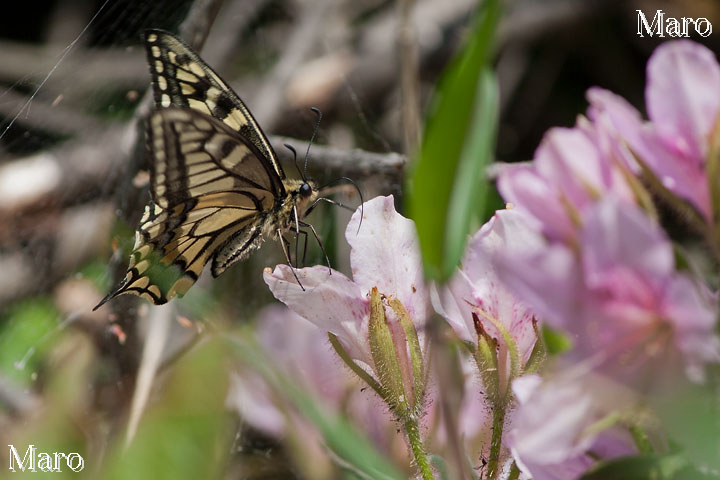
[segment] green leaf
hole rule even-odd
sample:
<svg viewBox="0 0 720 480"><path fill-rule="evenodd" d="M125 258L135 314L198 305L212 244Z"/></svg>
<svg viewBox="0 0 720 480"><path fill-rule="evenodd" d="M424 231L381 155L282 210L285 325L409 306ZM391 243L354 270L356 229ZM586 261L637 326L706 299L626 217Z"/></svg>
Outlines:
<svg viewBox="0 0 720 480"><path fill-rule="evenodd" d="M440 81L426 125L420 152L411 170L407 185L409 214L416 222L426 274L429 278L440 281L448 279L460 260L473 218L483 220L486 216L488 184L483 172L486 165L492 160L497 124L497 88L495 78L489 67L492 50L492 41L500 13L500 0L486 0L480 7L468 43L447 69Z"/></svg>
<svg viewBox="0 0 720 480"><path fill-rule="evenodd" d="M581 480L605 480L609 479L618 480L673 480L679 478L679 474L688 468L687 460L677 455L639 455L630 457L623 457L601 463L595 468L581 477Z"/></svg>
<svg viewBox="0 0 720 480"><path fill-rule="evenodd" d="M44 354L57 336L57 328L60 315L49 298L35 297L13 305L0 315L0 372L7 378L20 383L29 383L33 375L37 370Z"/></svg>
<svg viewBox="0 0 720 480"><path fill-rule="evenodd" d="M106 470L98 478L121 479L182 479L221 478L226 466L233 434L231 418L225 407L228 378L226 361L227 351L219 341L210 340L183 357L174 368L170 379L164 385L161 398L152 405L144 414L137 433L126 450L121 442L115 446Z"/></svg>
<svg viewBox="0 0 720 480"><path fill-rule="evenodd" d="M542 328L542 335L548 355L559 355L573 348L573 344L572 339L563 331L544 325Z"/></svg>
<svg viewBox="0 0 720 480"><path fill-rule="evenodd" d="M688 381L684 382L676 377L672 379L673 388L671 392L653 397L652 402L653 409L657 413L664 430L676 448L680 449L691 463L705 466L714 471L720 471L720 459L718 455L720 448L720 406L718 402L717 387L718 383L717 372L713 368L708 370L708 379L705 384L695 384Z"/></svg>
<svg viewBox="0 0 720 480"><path fill-rule="evenodd" d="M277 369L273 367L272 360L267 357L264 352L255 345L237 338L229 338L238 357L245 363L263 376L270 386L283 394L284 398L290 400L301 414L318 429L330 450L346 463L349 472L362 479L395 480L405 477L377 451L365 436L356 429L344 418L328 413L327 408L315 401L312 396L297 383L286 377Z"/></svg>

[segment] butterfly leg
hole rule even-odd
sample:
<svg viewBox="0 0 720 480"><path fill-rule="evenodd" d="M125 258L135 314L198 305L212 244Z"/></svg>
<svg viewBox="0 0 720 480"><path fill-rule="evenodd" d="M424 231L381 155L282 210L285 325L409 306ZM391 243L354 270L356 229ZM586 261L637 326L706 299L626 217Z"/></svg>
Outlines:
<svg viewBox="0 0 720 480"><path fill-rule="evenodd" d="M317 233L315 229L311 224L300 221L299 225L305 228L309 228L318 243L325 258L329 271L331 276L332 271L330 263L329 258L321 240Z"/></svg>
<svg viewBox="0 0 720 480"><path fill-rule="evenodd" d="M287 264L290 268L298 284L304 292L305 289L299 279L295 271L296 269L292 264L291 260L289 256L288 247L289 242L282 234L281 228L276 230L277 234L284 254L286 259Z"/></svg>
<svg viewBox="0 0 720 480"><path fill-rule="evenodd" d="M302 265L302 267L305 267L305 263L308 245L308 235L306 230L299 230L296 234L295 253L295 257L296 265ZM303 238L303 245L302 261L299 261L300 257L298 255L298 249L299 239L302 234Z"/></svg>

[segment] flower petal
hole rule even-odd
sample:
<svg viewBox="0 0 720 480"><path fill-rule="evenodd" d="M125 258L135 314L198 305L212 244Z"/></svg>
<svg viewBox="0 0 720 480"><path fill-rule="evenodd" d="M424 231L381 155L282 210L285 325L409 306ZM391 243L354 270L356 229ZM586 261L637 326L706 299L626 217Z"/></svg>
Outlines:
<svg viewBox="0 0 720 480"><path fill-rule="evenodd" d="M582 310L582 283L579 262L569 247L559 244L549 244L538 231L527 226L523 228L509 228L504 235L517 245L497 251L493 256L492 260L499 278L517 298L521 298L541 319L556 327L564 327L579 320L578 312ZM501 220L507 228L509 218L504 216Z"/></svg>
<svg viewBox="0 0 720 480"><path fill-rule="evenodd" d="M278 265L272 273L267 268L264 273L264 279L274 296L297 314L315 324L320 328L337 336L352 358L372 365L368 344L369 301L362 296L356 284L339 272L333 271L331 275L325 266L317 266L294 270L305 290L299 286L290 267L286 265Z"/></svg>
<svg viewBox="0 0 720 480"><path fill-rule="evenodd" d="M468 246L466 258L463 262L462 269L472 285L474 303L501 323L515 339L523 361L528 359L537 338L532 323L533 314L527 306L511 293L498 277L492 259L499 251L507 255L521 255L533 249L531 242L539 240L534 234L527 216L514 210L501 210L474 235ZM484 328L495 338L500 338L500 332L492 325L481 318Z"/></svg>
<svg viewBox="0 0 720 480"><path fill-rule="evenodd" d="M460 339L475 344L477 341L477 334L474 327L472 316L473 310L470 304L473 298L473 288L467 277L458 271L451 279L445 287L432 286L432 304L438 314L445 318Z"/></svg>
<svg viewBox="0 0 720 480"><path fill-rule="evenodd" d="M262 309L257 318L256 333L259 343L277 366L290 378L308 388L308 390L319 396L325 404L339 407L345 396L349 378L346 370L338 359L330 346L326 332L281 304L272 304Z"/></svg>
<svg viewBox="0 0 720 480"><path fill-rule="evenodd" d="M397 297L404 305L417 327L425 323L429 310L430 300L428 289L425 284L415 224L395 211L393 195L385 197L377 197L364 203L363 222L358 232L360 209L356 210L347 226L346 237L352 249L350 258L354 280L364 294L370 291L373 287L377 287L380 293Z"/></svg>
<svg viewBox="0 0 720 480"><path fill-rule="evenodd" d="M509 168L503 168L500 172L497 183L498 189L505 201L513 203L518 210L525 212L537 220L542 226L543 230L550 238L563 240L573 238L575 229L565 207L559 199L554 186L552 185L536 171L534 167L528 166Z"/></svg>
<svg viewBox="0 0 720 480"><path fill-rule="evenodd" d="M231 374L228 395L226 401L226 407L235 409L252 426L265 434L279 439L284 435L286 428L286 419L283 413L275 404L268 386L259 375L254 373L243 375Z"/></svg>
<svg viewBox="0 0 720 480"><path fill-rule="evenodd" d="M633 153L652 170L666 188L691 201L696 208L708 218L711 218L708 182L702 165L676 149L669 149L659 132L654 129L654 125L643 123L637 110L620 97L603 89L593 88L588 91L587 95L591 105L589 113L598 126L619 143L621 138L633 152L632 155L624 145L619 145L615 150L618 158L622 158L632 171L639 174L639 167L633 157Z"/></svg>
<svg viewBox="0 0 720 480"><path fill-rule="evenodd" d="M664 278L674 270L674 260L672 247L662 230L636 207L631 205L622 205L610 197L599 203L588 216L582 236L583 260L586 278L590 287L602 283L604 276L613 272L620 268L634 272L636 276L651 278ZM619 288L631 287L631 285L626 285Z"/></svg>
<svg viewBox="0 0 720 480"><path fill-rule="evenodd" d="M539 173L558 189L571 204L580 211L592 198L592 192L603 192L608 190L610 177L609 164L602 158L598 149L585 132L577 128L553 128L547 132L535 155L535 165Z"/></svg>
<svg viewBox="0 0 720 480"><path fill-rule="evenodd" d="M612 412L627 406L632 398L621 388L589 372L583 374L583 368L574 372L566 372L565 376L542 381L539 376L523 376L514 381L512 387L520 403L514 417L508 443L520 469L536 480L570 480L578 478L597 460L587 453L602 454L604 459L635 453L635 448L627 431L609 424L600 429L598 421L609 417Z"/></svg>
<svg viewBox="0 0 720 480"><path fill-rule="evenodd" d="M661 136L680 153L703 163L708 151L708 137L716 122L720 105L720 67L712 51L697 43L685 39L661 44L654 52L647 64L647 79L646 99L648 114Z"/></svg>

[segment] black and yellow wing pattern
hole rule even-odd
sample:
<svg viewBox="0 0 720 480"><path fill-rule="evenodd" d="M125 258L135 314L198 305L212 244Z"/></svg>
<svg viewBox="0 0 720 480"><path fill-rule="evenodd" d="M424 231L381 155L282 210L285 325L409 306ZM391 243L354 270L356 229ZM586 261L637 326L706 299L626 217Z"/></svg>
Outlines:
<svg viewBox="0 0 720 480"><path fill-rule="evenodd" d="M144 34L147 58L150 68L155 106L161 108L173 106L192 109L209 115L221 121L251 142L257 149L274 167L279 177L284 178L284 174L277 160L275 153L255 120L243 102L227 84L184 42L170 33L160 30L147 30Z"/></svg>
<svg viewBox="0 0 720 480"><path fill-rule="evenodd" d="M305 205L316 196L317 189L303 181L287 180L267 139L241 100L186 44L167 32L149 30L145 37L156 107L148 119L146 133L149 159L151 200L146 207L138 229L126 276L94 309L118 295L132 292L159 305L185 293L199 277L206 263L212 259L211 273L216 277L234 263L243 259L260 244L264 235L286 228L292 211L298 217L297 203Z"/></svg>

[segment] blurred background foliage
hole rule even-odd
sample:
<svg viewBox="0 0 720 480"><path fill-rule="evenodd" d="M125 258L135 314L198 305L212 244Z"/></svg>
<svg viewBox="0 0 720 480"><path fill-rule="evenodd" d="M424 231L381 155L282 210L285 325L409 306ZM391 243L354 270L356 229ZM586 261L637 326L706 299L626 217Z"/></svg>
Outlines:
<svg viewBox="0 0 720 480"><path fill-rule="evenodd" d="M426 181L412 191L409 208L418 223L449 225L426 207L451 193L459 173L446 170L471 138L485 137L483 160L527 161L549 126L570 126L585 107L584 91L593 84L609 88L643 110L644 64L661 39L637 37L637 8L649 13L661 8L671 16L705 17L720 26L720 8L712 0L513 0L499 3L499 21L491 26L493 45L477 44L482 57L463 81L446 80L458 73L450 66L482 35L482 21L472 23L478 4L473 0L353 0L144 1L138 0L46 0L6 4L0 19L0 362L0 445L14 444L22 454L31 442L42 451L78 452L85 458L85 478L398 478L412 473L402 443L377 441L388 432L369 432L347 415L351 397L363 394L358 385L349 386L340 408L329 410L255 343L252 326L260 310L274 301L261 278L262 268L282 262L281 252L273 242L216 281L205 275L186 297L158 310L132 298L120 298L97 312L89 311L124 271L135 225L147 198L147 175L136 123L141 116L149 78L139 35L147 27L176 31L190 19L200 40L209 32L201 55L235 88L277 146L291 136L299 148L309 138L315 117L308 107L319 106L325 115L310 161L311 175L324 182L345 174L357 180L365 198L392 193L403 213L406 158L418 153ZM270 387L271 396L286 398L284 414L295 430L278 436L263 431L228 405L229 375L252 371ZM483 179L460 174L467 195L459 228L429 242L435 277L445 278L459 257L466 229L478 226L500 202L490 189L485 210L472 198ZM321 207L310 218L322 237L334 268L349 273L348 249L343 237L348 213ZM451 97L455 105L470 106L477 90L459 92L455 85L478 85L482 72L490 73L492 112L474 116L437 105ZM303 421L315 426L325 450L304 445ZM321 251L311 242L307 265L322 263ZM0 449L0 475L8 475L9 451ZM696 39L717 52L720 36ZM450 177L441 191L435 191L430 178ZM420 124L430 114L427 136L420 142ZM692 411L691 396L677 400ZM341 201L357 206L357 195ZM289 176L295 176L294 166L284 163ZM351 158L352 148L365 151Z"/></svg>

